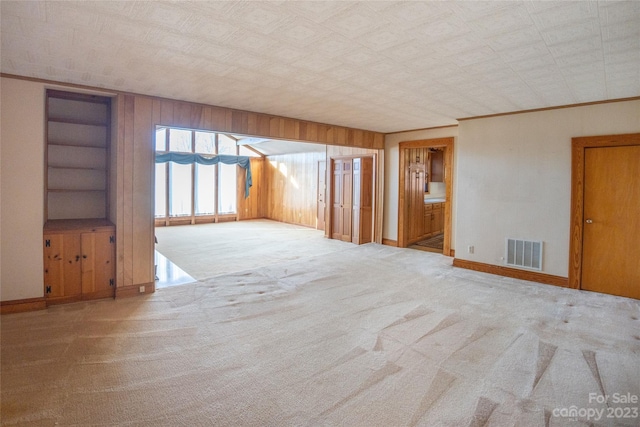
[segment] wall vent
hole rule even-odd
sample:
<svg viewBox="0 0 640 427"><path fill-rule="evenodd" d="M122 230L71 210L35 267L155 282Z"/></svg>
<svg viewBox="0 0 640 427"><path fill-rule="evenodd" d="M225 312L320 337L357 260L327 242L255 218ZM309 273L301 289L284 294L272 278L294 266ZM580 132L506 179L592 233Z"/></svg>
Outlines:
<svg viewBox="0 0 640 427"><path fill-rule="evenodd" d="M506 264L510 266L520 267L537 270L542 270L542 248L543 246L541 241L534 241L506 238Z"/></svg>

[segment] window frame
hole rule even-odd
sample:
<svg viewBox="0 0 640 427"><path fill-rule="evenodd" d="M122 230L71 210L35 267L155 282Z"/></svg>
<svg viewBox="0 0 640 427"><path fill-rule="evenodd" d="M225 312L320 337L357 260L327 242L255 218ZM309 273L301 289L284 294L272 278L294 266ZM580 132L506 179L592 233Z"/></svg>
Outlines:
<svg viewBox="0 0 640 427"><path fill-rule="evenodd" d="M171 162L164 163L165 171L165 211L164 216L156 216L154 210L154 222L155 226L163 226L180 225L232 221L238 220L238 192L236 188L234 194L236 195L235 212L219 214L220 200L220 195L221 169L218 164L214 165L214 180L213 186L214 214L197 214L196 211L196 164L191 164L191 214L182 216L172 216L170 212L172 195L170 185L172 177L171 167L170 166ZM237 156L239 151L237 139L230 135L216 132L165 126L157 126L156 131L163 128L166 129L165 136L165 150L158 150L156 141L154 139L154 154L158 153L179 152L184 153L184 151L174 151L170 150L170 146L171 130L189 131L191 138L191 149L190 153L212 155L218 155L219 151L219 135L223 135L235 142L235 155ZM214 153L196 153L196 132L209 133L214 135ZM155 196L156 176L154 167L154 200ZM236 187L238 182L237 171L237 165L235 165L236 171Z"/></svg>

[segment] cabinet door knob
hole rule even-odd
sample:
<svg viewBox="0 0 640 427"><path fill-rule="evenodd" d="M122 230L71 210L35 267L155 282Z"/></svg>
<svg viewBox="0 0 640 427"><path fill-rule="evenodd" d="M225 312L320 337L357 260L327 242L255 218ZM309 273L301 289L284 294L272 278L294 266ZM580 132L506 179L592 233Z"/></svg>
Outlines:
<svg viewBox="0 0 640 427"><path fill-rule="evenodd" d="M593 220L591 219L586 219L585 223L586 222L588 224L592 224L593 222Z"/></svg>

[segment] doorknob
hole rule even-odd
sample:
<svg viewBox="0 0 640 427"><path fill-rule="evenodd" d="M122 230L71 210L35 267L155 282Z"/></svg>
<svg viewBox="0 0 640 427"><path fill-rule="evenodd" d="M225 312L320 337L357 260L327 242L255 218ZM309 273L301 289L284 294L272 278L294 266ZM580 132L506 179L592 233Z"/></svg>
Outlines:
<svg viewBox="0 0 640 427"><path fill-rule="evenodd" d="M592 224L593 222L593 220L591 219L586 219L585 223L586 222L588 224Z"/></svg>

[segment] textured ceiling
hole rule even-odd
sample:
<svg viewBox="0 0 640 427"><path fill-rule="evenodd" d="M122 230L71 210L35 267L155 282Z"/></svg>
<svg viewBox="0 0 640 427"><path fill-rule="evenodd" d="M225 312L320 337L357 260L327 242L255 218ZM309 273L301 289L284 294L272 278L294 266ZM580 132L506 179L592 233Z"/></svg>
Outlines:
<svg viewBox="0 0 640 427"><path fill-rule="evenodd" d="M384 132L454 124L458 118L611 99L640 96L640 1L612 2L457 2L427 2L229 1L171 2L125 1L2 1L1 6L1 72L210 104Z"/></svg>

